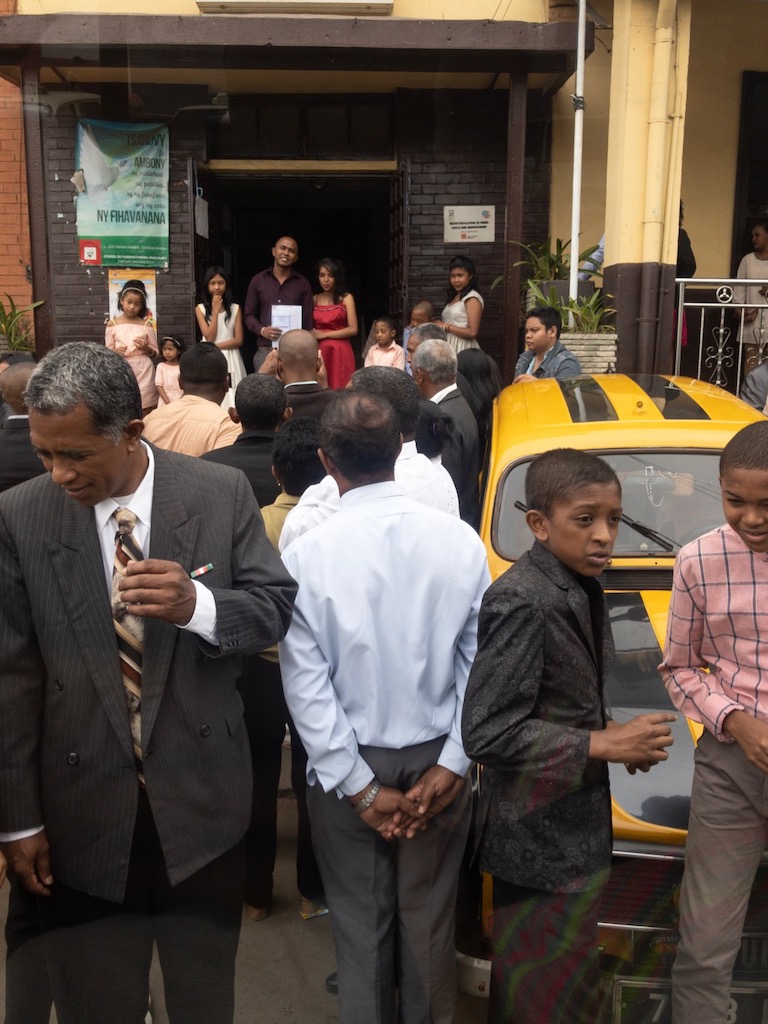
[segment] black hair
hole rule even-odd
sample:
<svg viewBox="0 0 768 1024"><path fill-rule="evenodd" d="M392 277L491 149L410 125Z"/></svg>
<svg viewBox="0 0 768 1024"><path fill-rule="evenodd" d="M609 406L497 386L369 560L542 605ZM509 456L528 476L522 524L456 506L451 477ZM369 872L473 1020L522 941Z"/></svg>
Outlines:
<svg viewBox="0 0 768 1024"><path fill-rule="evenodd" d="M477 411L477 417L485 422L490 414L494 398L502 391L503 383L500 371L495 361L480 348L460 350L457 357L458 373L465 378L473 394Z"/></svg>
<svg viewBox="0 0 768 1024"><path fill-rule="evenodd" d="M340 303L348 291L346 283L345 270L341 261L326 256L317 263L316 272L318 276L321 269L325 267L334 279L334 286L331 294L334 303Z"/></svg>
<svg viewBox="0 0 768 1024"><path fill-rule="evenodd" d="M358 370L352 375L348 390L373 394L386 399L394 409L400 432L405 436L410 437L415 433L419 410L420 395L418 387L413 379L406 373L398 368L378 366L369 366Z"/></svg>
<svg viewBox="0 0 768 1024"><path fill-rule="evenodd" d="M750 231L756 227L761 227L764 231L768 232L768 218L759 218L754 222Z"/></svg>
<svg viewBox="0 0 768 1024"><path fill-rule="evenodd" d="M247 430L275 430L282 420L287 404L286 394L281 382L267 374L250 374L241 380L236 389L235 396L235 405L242 427Z"/></svg>
<svg viewBox="0 0 768 1024"><path fill-rule="evenodd" d="M118 295L118 308L122 313L122 302L126 292L135 292L141 295L142 299L142 305L138 315L140 318L145 319L148 314L146 288L143 282L138 279L130 279L123 286Z"/></svg>
<svg viewBox="0 0 768 1024"><path fill-rule="evenodd" d="M333 462L344 477L354 483L362 483L370 477L392 471L400 449L400 432L394 411L389 402L379 396L361 392L342 391L338 394L325 410L321 419L321 448Z"/></svg>
<svg viewBox="0 0 768 1024"><path fill-rule="evenodd" d="M551 516L555 505L572 499L575 493L593 485L614 484L621 494L621 487L616 473L606 461L591 453L569 448L558 448L545 453L533 460L528 469L525 482L525 497L528 508L537 510L547 517Z"/></svg>
<svg viewBox="0 0 768 1024"><path fill-rule="evenodd" d="M229 279L229 274L222 266L214 266L209 268L204 275L200 289L199 299L204 308L206 322L210 323L212 315L212 299L208 286L213 277L220 276L224 279L226 286L222 299L225 316L225 323L229 325L233 300Z"/></svg>
<svg viewBox="0 0 768 1024"><path fill-rule="evenodd" d="M381 316L376 316L373 321L374 327L376 323L381 322L387 324L391 331L397 332L397 325L396 320L392 317L388 315L383 315Z"/></svg>
<svg viewBox="0 0 768 1024"><path fill-rule="evenodd" d="M199 343L184 352L180 359L180 378L183 384L202 385L217 385L221 383L227 378L228 368L225 356L215 345L207 343Z"/></svg>
<svg viewBox="0 0 768 1024"><path fill-rule="evenodd" d="M732 469L758 470L768 473L768 420L762 420L750 424L738 431L725 447L720 458L719 468L721 476Z"/></svg>
<svg viewBox="0 0 768 1024"><path fill-rule="evenodd" d="M462 298L472 290L477 290L477 274L475 264L469 257L460 255L454 257L449 264L449 275L451 270L458 268L465 270L470 274L470 279L466 287L458 293L458 297ZM447 292L448 300L453 299L457 294L450 284Z"/></svg>
<svg viewBox="0 0 768 1024"><path fill-rule="evenodd" d="M557 330L557 339L559 339L562 329L562 317L560 312L556 307L544 305L542 306L536 306L528 310L525 315L526 320L532 317L539 319L548 332L554 326Z"/></svg>
<svg viewBox="0 0 768 1024"><path fill-rule="evenodd" d="M417 450L422 454L431 459L441 455L445 445L450 438L454 430L454 421L435 403L427 399L420 399L415 439Z"/></svg>
<svg viewBox="0 0 768 1024"><path fill-rule="evenodd" d="M29 352L12 350L13 351L0 352L0 363L5 363L9 367L15 364L35 361L33 354Z"/></svg>
<svg viewBox="0 0 768 1024"><path fill-rule="evenodd" d="M325 477L326 473L318 454L320 443L320 423L316 418L298 416L290 419L283 423L276 436L273 448L273 465L286 493L295 497L301 496L308 487L319 482Z"/></svg>
<svg viewBox="0 0 768 1024"><path fill-rule="evenodd" d="M183 339L173 336L163 336L160 340L160 351L162 355L162 348L166 342L171 342L180 354L184 352L186 348L186 345Z"/></svg>

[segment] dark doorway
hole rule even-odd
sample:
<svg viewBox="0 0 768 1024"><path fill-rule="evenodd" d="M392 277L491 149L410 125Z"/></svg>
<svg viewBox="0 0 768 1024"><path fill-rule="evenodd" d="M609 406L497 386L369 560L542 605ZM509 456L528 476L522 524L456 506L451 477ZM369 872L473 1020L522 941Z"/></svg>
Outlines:
<svg viewBox="0 0 768 1024"><path fill-rule="evenodd" d="M251 276L272 264L271 249L279 236L289 235L297 239L300 252L297 269L307 277L314 291L318 290L315 272L316 262L327 255L339 259L346 267L348 287L355 299L360 325L360 337L353 341L358 355L374 317L388 311L389 214L392 174L264 177L260 175L237 176L217 175L211 185L211 200L219 209L221 259L231 265L236 298L243 304ZM252 355L252 342L243 356Z"/></svg>

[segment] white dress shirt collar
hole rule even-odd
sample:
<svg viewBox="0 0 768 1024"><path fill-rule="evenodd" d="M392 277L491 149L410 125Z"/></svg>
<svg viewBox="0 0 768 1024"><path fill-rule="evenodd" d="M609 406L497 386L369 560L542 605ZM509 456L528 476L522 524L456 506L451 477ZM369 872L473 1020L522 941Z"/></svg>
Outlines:
<svg viewBox="0 0 768 1024"><path fill-rule="evenodd" d="M342 509L368 501L377 501L383 498L394 497L403 497L403 489L393 480L359 486L348 491L340 497Z"/></svg>
<svg viewBox="0 0 768 1024"><path fill-rule="evenodd" d="M454 383L432 395L431 401L436 404L438 404L451 393L458 390L458 385Z"/></svg>
<svg viewBox="0 0 768 1024"><path fill-rule="evenodd" d="M151 519L154 484L154 455L150 446L143 442L142 443L148 458L148 465L145 473L136 491L132 495L106 498L94 506L94 513L96 529L100 533L118 508L129 508L136 516L138 520L146 530L151 530Z"/></svg>

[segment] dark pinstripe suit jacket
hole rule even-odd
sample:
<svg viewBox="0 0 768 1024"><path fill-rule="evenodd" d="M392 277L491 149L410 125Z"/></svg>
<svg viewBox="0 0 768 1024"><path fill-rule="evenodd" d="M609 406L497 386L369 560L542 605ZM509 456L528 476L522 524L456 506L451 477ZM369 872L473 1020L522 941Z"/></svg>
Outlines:
<svg viewBox="0 0 768 1024"><path fill-rule="evenodd" d="M118 902L123 896L138 798L129 726L100 548L91 510L80 507L45 475L0 495L0 831L15 832L44 823L51 848L54 876L76 889ZM285 634L297 588L268 542L249 484L241 472L155 449L155 473L150 556L179 562L188 572L210 561L216 568L201 578L215 597L220 645L217 649L175 625L154 619L146 619L142 703L142 740L147 790L172 885L179 882L234 845L247 830L251 801L251 769L242 702L234 684L246 655L265 649Z"/></svg>

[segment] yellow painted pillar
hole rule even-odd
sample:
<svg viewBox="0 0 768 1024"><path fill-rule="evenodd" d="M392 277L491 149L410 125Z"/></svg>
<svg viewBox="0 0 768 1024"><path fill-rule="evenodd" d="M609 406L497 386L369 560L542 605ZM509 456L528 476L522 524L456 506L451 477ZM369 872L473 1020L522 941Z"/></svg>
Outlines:
<svg viewBox="0 0 768 1024"><path fill-rule="evenodd" d="M614 7L606 192L606 256L603 285L617 311L619 340L618 369L625 371L649 372L671 368L673 284L675 273L684 120L687 85L691 8L690 0L615 0Z"/></svg>

